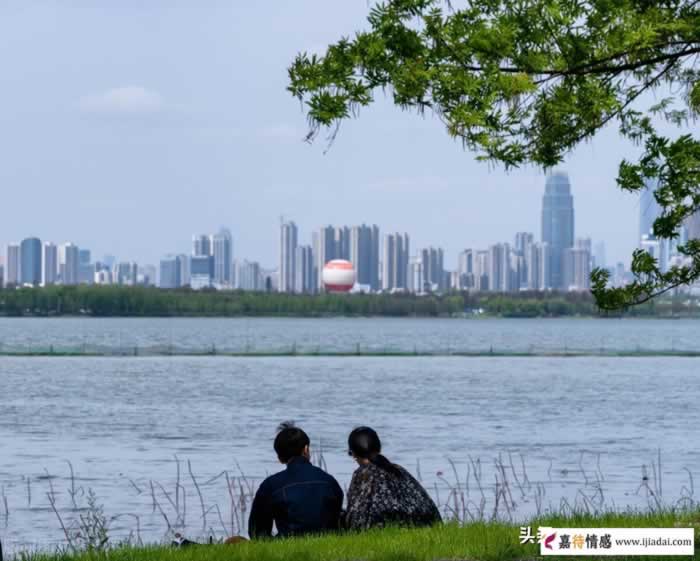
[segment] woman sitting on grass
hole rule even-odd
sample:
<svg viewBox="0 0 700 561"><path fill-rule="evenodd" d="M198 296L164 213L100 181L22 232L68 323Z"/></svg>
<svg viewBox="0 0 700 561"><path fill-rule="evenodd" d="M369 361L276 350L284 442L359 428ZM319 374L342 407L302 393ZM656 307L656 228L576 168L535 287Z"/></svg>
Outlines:
<svg viewBox="0 0 700 561"><path fill-rule="evenodd" d="M441 522L441 517L435 504L421 484L402 467L392 463L381 454L381 442L376 432L368 427L358 427L350 433L348 441L349 447L348 453L360 465L353 475L347 495L347 508L344 518L344 526L351 530L365 530L370 528L394 525L403 526L426 526Z"/></svg>

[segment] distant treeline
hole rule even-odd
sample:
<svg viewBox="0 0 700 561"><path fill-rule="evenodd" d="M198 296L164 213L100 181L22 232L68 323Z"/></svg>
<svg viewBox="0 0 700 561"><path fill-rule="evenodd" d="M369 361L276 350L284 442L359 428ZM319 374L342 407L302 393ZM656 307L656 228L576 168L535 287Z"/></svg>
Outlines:
<svg viewBox="0 0 700 561"><path fill-rule="evenodd" d="M459 292L440 295L389 294L313 295L211 290L195 291L188 289L166 290L150 287L100 286L51 286L42 288L0 289L0 316L47 316L80 315L103 317L209 316L214 317L259 316L288 316L311 317L332 315L337 316L382 316L401 317L414 316L425 317L478 315L518 317L598 316L599 312L590 293L521 292L510 294L476 293ZM700 316L697 300L689 301L687 296L653 301L627 311L624 315L637 316Z"/></svg>

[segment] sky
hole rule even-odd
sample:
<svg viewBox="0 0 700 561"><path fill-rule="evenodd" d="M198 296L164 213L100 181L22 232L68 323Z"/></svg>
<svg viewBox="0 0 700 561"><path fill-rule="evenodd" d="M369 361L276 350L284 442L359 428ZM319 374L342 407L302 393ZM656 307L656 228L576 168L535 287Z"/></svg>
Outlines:
<svg viewBox="0 0 700 561"><path fill-rule="evenodd" d="M536 167L510 171L479 162L446 134L439 120L400 111L383 95L355 121L347 121L329 150L322 136L312 146L302 141L307 129L303 108L287 91L287 68L298 51L319 51L326 45L367 26L368 0L274 0L270 2L148 0L42 2L37 0L1 0L0 15L0 246L32 235L58 243L69 241L92 250L95 259L109 253L121 259L156 264L164 254L190 252L192 235L228 227L233 234L235 258L255 260L272 267L278 261L280 216L296 221L302 243L310 243L312 231L325 224L377 223L383 232L409 232L413 249L431 245L445 248L447 268L455 267L458 251L512 240L517 231L532 231L539 240L544 173ZM627 261L637 239L639 197L619 191L615 184L618 162L635 150L609 128L571 154L560 168L569 172L575 204L577 236L606 242L608 262Z"/></svg>

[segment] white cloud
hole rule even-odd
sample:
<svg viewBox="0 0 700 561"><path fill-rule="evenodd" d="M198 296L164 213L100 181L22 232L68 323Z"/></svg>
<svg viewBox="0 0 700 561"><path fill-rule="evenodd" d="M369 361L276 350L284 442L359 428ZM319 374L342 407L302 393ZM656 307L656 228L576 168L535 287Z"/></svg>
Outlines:
<svg viewBox="0 0 700 561"><path fill-rule="evenodd" d="M87 112L119 114L142 114L159 112L163 107L163 100L159 93L139 86L128 86L111 89L104 92L83 97L80 101L81 108Z"/></svg>

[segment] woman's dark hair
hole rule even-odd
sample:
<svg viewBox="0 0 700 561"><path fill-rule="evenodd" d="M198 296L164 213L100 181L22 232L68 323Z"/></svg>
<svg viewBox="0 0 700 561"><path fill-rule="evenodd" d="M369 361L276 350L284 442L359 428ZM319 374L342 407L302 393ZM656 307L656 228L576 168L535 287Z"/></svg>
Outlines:
<svg viewBox="0 0 700 561"><path fill-rule="evenodd" d="M310 444L309 438L303 430L295 426L293 422L284 422L278 426L278 433L274 441L274 449L280 461L286 464L291 458L302 455L304 448Z"/></svg>
<svg viewBox="0 0 700 561"><path fill-rule="evenodd" d="M366 459L376 466L399 477L403 477L403 472L381 454L381 442L377 433L372 428L363 426L354 429L349 435L348 440L349 453L358 458Z"/></svg>

